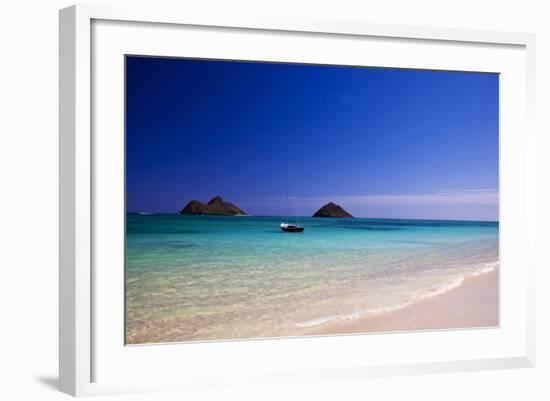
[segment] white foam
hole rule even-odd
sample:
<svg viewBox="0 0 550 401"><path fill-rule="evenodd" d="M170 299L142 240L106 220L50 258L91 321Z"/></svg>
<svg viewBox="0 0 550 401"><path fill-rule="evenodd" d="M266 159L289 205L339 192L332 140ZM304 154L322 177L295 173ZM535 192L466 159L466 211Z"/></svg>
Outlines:
<svg viewBox="0 0 550 401"><path fill-rule="evenodd" d="M422 293L418 298L421 299L430 298L447 292L462 285L464 281L464 276L460 275L452 280L438 286L432 288L426 292Z"/></svg>
<svg viewBox="0 0 550 401"><path fill-rule="evenodd" d="M396 311L404 308L408 306L413 302L410 301L404 301L404 302L396 304L392 306L380 307L381 308L368 309L366 312L367 314L372 315L382 314L384 313Z"/></svg>
<svg viewBox="0 0 550 401"><path fill-rule="evenodd" d="M359 318L359 314L356 312L351 314L345 315L331 315L295 324L297 327L304 328L312 327L316 326L333 321L351 320Z"/></svg>
<svg viewBox="0 0 550 401"><path fill-rule="evenodd" d="M499 264L499 262L497 260L496 262L486 263L483 266L483 267L476 271L471 274L471 276L477 276L494 271L497 267Z"/></svg>

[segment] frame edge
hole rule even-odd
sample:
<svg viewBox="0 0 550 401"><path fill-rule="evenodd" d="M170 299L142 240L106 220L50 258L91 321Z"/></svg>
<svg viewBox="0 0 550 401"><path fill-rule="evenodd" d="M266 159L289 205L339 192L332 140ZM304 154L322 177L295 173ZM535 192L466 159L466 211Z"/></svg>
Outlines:
<svg viewBox="0 0 550 401"><path fill-rule="evenodd" d="M530 151L530 155L528 167L530 175L527 179L527 185L532 197L530 204L530 217L531 255L537 254L538 238L536 219L537 210L537 132L535 123L536 115L536 35L532 33L530 34L524 34L524 43L526 51L526 87L527 93L526 100L527 134L528 146ZM526 341L526 359L529 363L531 367L536 367L536 292L537 258L534 256L527 266L527 297L526 304L527 308Z"/></svg>
<svg viewBox="0 0 550 401"><path fill-rule="evenodd" d="M75 126L76 104L75 100L76 50L76 7L72 6L59 11L59 390L71 395L76 395L76 356L75 341L76 337L75 322L76 312L75 295L75 199L74 193L75 185Z"/></svg>
<svg viewBox="0 0 550 401"><path fill-rule="evenodd" d="M86 8L75 5L59 10L59 391L75 396L84 394L91 383L90 282L91 266L90 262L91 248L90 222L91 218L90 179L90 21Z"/></svg>

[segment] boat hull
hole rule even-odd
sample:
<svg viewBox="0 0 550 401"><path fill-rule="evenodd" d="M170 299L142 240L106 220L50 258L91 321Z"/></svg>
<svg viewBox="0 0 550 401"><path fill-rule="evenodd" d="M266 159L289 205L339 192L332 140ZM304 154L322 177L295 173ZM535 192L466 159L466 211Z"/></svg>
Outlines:
<svg viewBox="0 0 550 401"><path fill-rule="evenodd" d="M304 227L298 226L293 226L289 227L281 227L282 231L287 232L293 232L297 233L302 232L304 231Z"/></svg>

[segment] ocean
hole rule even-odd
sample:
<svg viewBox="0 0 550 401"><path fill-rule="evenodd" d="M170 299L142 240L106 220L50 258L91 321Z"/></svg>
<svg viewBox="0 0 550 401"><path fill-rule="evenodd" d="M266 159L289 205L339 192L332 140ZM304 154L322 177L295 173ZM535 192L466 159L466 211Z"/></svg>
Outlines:
<svg viewBox="0 0 550 401"><path fill-rule="evenodd" d="M425 298L436 296L460 285L465 278L485 273L498 267L499 224L495 222L446 221L360 218L347 219L299 218L306 231L302 233L284 233L279 229L282 217L228 216L182 216L174 214L143 214L128 213L126 228L125 289L126 303L126 344L259 338L302 335L312 328L330 322L353 319L399 309Z"/></svg>

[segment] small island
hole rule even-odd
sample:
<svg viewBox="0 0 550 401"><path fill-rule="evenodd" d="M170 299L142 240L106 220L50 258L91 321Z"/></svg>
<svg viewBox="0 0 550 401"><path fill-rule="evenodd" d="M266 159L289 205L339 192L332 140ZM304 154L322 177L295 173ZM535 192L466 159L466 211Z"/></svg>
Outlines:
<svg viewBox="0 0 550 401"><path fill-rule="evenodd" d="M222 197L216 196L206 204L198 200L192 200L178 213L181 215L185 215L189 214L194 215L214 215L231 216L246 215L248 214L236 206L232 203L224 201Z"/></svg>
<svg viewBox="0 0 550 401"><path fill-rule="evenodd" d="M320 208L313 216L314 217L342 218L353 218L353 216L345 210L339 205L332 202L329 202Z"/></svg>

